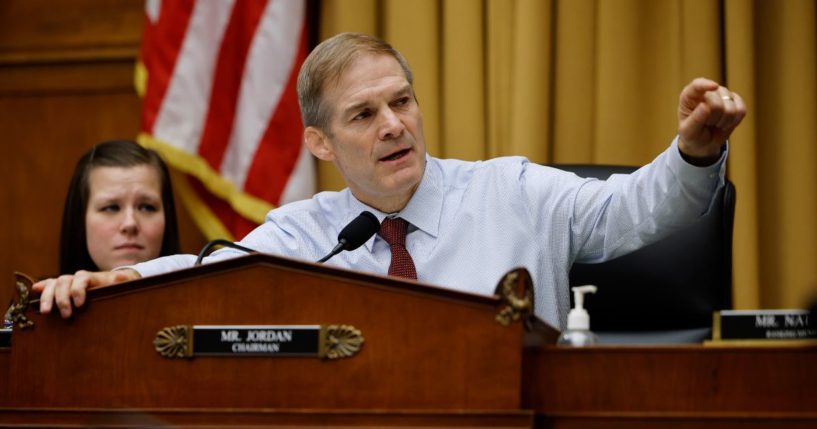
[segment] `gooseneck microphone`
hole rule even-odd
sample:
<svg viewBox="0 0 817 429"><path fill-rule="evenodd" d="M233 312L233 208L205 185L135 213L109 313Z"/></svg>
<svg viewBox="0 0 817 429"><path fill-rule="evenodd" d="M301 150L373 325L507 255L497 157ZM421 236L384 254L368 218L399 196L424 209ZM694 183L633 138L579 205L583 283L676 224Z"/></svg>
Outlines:
<svg viewBox="0 0 817 429"><path fill-rule="evenodd" d="M219 245L236 249L252 254L259 252L237 244L231 241L222 239L216 239L209 242L203 247L198 256L194 264L194 266L200 265L203 259L208 253L212 247Z"/></svg>
<svg viewBox="0 0 817 429"><path fill-rule="evenodd" d="M317 261L318 263L322 263L344 250L353 250L359 247L380 230L380 224L375 215L368 211L364 211L342 229L338 236L338 243L329 254Z"/></svg>
<svg viewBox="0 0 817 429"><path fill-rule="evenodd" d="M341 230L338 236L338 243L329 254L316 262L322 263L344 250L353 250L358 248L377 232L380 228L380 224L375 215L368 211L364 211ZM202 248L193 266L201 265L203 259L214 246L224 246L240 250L249 253L258 253L257 251L223 239L217 239L209 242Z"/></svg>

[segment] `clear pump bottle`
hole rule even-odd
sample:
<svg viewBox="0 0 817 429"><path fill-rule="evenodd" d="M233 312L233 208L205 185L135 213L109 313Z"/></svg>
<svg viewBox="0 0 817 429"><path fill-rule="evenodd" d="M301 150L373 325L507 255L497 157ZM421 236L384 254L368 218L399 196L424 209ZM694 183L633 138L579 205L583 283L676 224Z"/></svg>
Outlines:
<svg viewBox="0 0 817 429"><path fill-rule="evenodd" d="M567 329L563 331L556 343L561 346L565 346L582 347L596 344L598 340L596 335L590 331L590 320L588 312L583 308L584 293L595 293L597 289L596 286L591 285L572 287L574 294L574 308L568 313Z"/></svg>

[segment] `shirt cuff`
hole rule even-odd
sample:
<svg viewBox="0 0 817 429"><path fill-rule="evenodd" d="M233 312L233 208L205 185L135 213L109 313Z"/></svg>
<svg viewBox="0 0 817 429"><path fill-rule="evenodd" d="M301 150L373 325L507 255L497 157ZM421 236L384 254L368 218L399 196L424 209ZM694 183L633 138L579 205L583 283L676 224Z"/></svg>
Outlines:
<svg viewBox="0 0 817 429"><path fill-rule="evenodd" d="M124 266L115 268L114 270L127 269L132 269L139 273L141 277L146 277L158 275L186 268L192 267L197 257L193 255L180 254L178 255L171 255L132 265Z"/></svg>
<svg viewBox="0 0 817 429"><path fill-rule="evenodd" d="M676 136L672 143L668 159L669 167L676 175L680 179L684 181L688 178L700 182L713 182L713 191L717 189L725 183L725 178L726 160L728 156L729 147L728 142L723 147L720 159L711 165L702 167L693 165L684 160L681 154L678 144L679 136Z"/></svg>
<svg viewBox="0 0 817 429"><path fill-rule="evenodd" d="M667 158L667 166L689 195L697 195L704 200L709 199L709 203L701 214L704 215L710 211L715 200L715 197L719 189L725 185L726 160L728 156L728 143L724 145L724 148L718 161L711 165L702 167L693 165L684 160L678 147L678 136L676 136L669 150Z"/></svg>

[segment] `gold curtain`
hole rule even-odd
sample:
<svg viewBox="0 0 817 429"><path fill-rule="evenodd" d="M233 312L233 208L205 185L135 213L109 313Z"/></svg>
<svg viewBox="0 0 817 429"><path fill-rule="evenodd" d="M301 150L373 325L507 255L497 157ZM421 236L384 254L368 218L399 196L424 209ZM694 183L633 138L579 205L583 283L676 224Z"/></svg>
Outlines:
<svg viewBox="0 0 817 429"><path fill-rule="evenodd" d="M375 0L324 0L321 5L321 40L342 31L360 31L384 37L407 57L415 72L415 85L423 113L429 152L435 156L476 159L512 154L525 155L535 162L644 164L665 149L677 131L677 98L682 86L699 75L722 82L742 95L750 112L731 140L728 174L738 189L734 244L734 302L736 308L767 308L802 307L817 291L817 173L813 167L817 158L817 16L814 0ZM344 183L330 165L320 166L320 182L322 189L340 189Z"/></svg>

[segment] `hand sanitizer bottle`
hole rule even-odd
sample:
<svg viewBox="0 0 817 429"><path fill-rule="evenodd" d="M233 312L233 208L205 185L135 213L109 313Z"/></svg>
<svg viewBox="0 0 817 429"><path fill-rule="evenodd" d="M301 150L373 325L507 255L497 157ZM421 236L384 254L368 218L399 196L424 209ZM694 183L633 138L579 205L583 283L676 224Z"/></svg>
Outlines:
<svg viewBox="0 0 817 429"><path fill-rule="evenodd" d="M589 330L589 314L583 307L583 299L585 293L595 293L597 289L596 286L588 285L585 286L573 287L575 308L568 313L567 328L560 336L557 342L558 345L580 347L597 344L597 336Z"/></svg>

